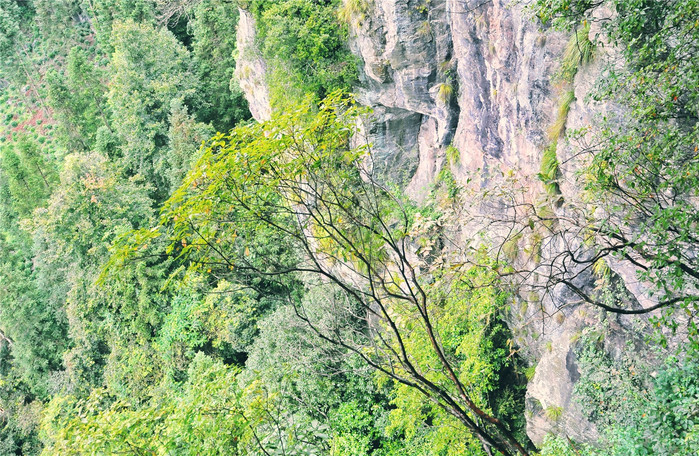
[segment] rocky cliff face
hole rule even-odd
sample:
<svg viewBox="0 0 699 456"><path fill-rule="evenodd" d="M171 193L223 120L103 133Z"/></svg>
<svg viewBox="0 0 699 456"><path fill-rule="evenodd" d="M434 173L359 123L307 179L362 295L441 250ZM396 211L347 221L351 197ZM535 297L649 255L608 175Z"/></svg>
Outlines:
<svg viewBox="0 0 699 456"><path fill-rule="evenodd" d="M248 102L250 111L255 119L259 121L269 120L271 116L271 110L269 90L266 84L267 66L257 46L255 20L250 12L239 8L239 19L236 40L236 47L238 54L236 61L235 76Z"/></svg>
<svg viewBox="0 0 699 456"><path fill-rule="evenodd" d="M425 199L441 168L448 165L457 181L482 189L493 188L510 176L517 180L523 202L534 204L545 194L542 184L537 178L544 148L552 142L546 132L554 121L563 88L554 82L569 36L553 30L543 30L526 9L526 1L514 3L508 0L367 0L367 11L352 22L351 47L361 60L361 85L357 89L358 101L373 108L373 117L364 130L374 148L375 165L391 175L392 179L403 183L409 195L419 202ZM574 398L573 387L579 376L572 339L585 327L596 323L573 293L557 287L549 296L520 296L510 319L522 353L537 370L528 387L527 400L528 435L538 445L548 431L562 432L579 441L594 441L598 435L593 425L585 420ZM255 55L253 19L242 10L238 38L240 57L236 71L256 119L266 120L270 112L268 92L264 84L264 63ZM599 62L579 68L572 85L576 97L566 118L571 127L582 127L604 107L590 105L584 98L601 70ZM575 197L574 163L561 166L562 199ZM458 160L449 164L445 152L450 145L458 149ZM594 287L594 279L588 275L577 278L581 287ZM567 240L546 243L546 249L555 252ZM545 410L562 408L563 415L552 420ZM558 154L568 159L566 145L560 142ZM623 321L618 325L622 333L631 323ZM469 236L466 228L455 226L462 236ZM554 206L553 211L565 210Z"/></svg>

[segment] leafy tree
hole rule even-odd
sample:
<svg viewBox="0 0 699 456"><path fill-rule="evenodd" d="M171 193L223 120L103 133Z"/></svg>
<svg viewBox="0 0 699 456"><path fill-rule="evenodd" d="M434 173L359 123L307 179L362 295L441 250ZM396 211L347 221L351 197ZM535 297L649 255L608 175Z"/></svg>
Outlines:
<svg viewBox="0 0 699 456"><path fill-rule="evenodd" d="M196 121L189 115L187 107L183 103L181 99L174 99L171 103L171 110L169 120L168 143L169 149L164 160L158 164L157 172L168 177L169 188L173 189L178 187L185 175L196 161L199 155L198 151L202 144L213 135L213 129L209 126Z"/></svg>
<svg viewBox="0 0 699 456"><path fill-rule="evenodd" d="M108 248L114 238L123 232L137 228L148 221L152 211L151 202L147 195L148 188L139 179L123 180L114 166L105 157L96 153L76 154L67 157L61 175L61 182L52 195L46 208L36 212L37 216L29 226L33 235L33 275L37 284L46 294L42 305L62 315L67 315L71 322L71 335L74 341L80 341L76 350L95 348L95 356L99 358L98 342L93 338L81 337L81 313L75 312L89 302L91 282L95 279L101 265L108 257ZM59 357L62 353L61 345L56 345Z"/></svg>
<svg viewBox="0 0 699 456"><path fill-rule="evenodd" d="M596 423L604 437L594 446L582 445L551 436L543 445L542 455L581 455L585 456L691 455L699 451L699 436L696 415L699 405L697 367L697 356L693 349L680 358L663 353L667 358L660 366L649 363L648 350L637 353L631 350L621 359L615 360L605 351L602 335L589 331L580 339L579 360L581 378L576 387L582 407L589 419Z"/></svg>
<svg viewBox="0 0 699 456"><path fill-rule="evenodd" d="M14 366L11 352L14 342L6 338L0 346L0 405L3 410L3 419L0 425L0 454L35 454L40 447L40 443L35 432L39 422L39 413L41 409L41 403L35 399L28 386L22 379L16 367Z"/></svg>
<svg viewBox="0 0 699 456"><path fill-rule="evenodd" d="M1 0L0 5L0 56L3 60L2 73L19 86L31 80L33 86L36 87L27 58L25 43L28 33L27 29L33 14L31 4L9 0Z"/></svg>
<svg viewBox="0 0 699 456"><path fill-rule="evenodd" d="M246 418L240 403L240 392L236 385L235 370L202 355L198 355L190 368L187 381L180 388L164 389L141 406L115 401L101 390L95 390L87 400L80 401L73 397L61 397L54 399L47 409L42 425L46 446L42 454L67 454L104 453L145 454L220 455L241 454L238 449L245 430Z"/></svg>
<svg viewBox="0 0 699 456"><path fill-rule="evenodd" d="M61 352L68 345L65 316L60 308L47 306L45 291L37 286L30 259L25 252L17 248L23 246L5 239L0 240L2 251L0 258L0 277L2 281L0 288L0 315L3 333L12 340L12 363L16 368L17 375L26 385L33 397L45 398L48 393L48 374L52 371L60 370L62 366ZM37 339L44 342L37 344Z"/></svg>
<svg viewBox="0 0 699 456"><path fill-rule="evenodd" d="M406 454L412 442L406 441L404 433L388 431L388 415L391 408L389 388L379 386L374 380L372 370L357 356L332 344L318 339L311 329L296 317L292 306L285 304L259 322L260 334L255 340L241 378L246 383L262 385L272 394L278 394L280 405L277 409L282 433L302 438L318 452L335 454L380 455L391 454ZM313 309L330 322L337 316L324 311L328 301L340 297L321 282L309 280L304 298L306 309ZM262 421L258 427L258 435L267 437L269 444L268 451L276 445L279 438L271 423ZM357 321L345 321L346 331L356 325Z"/></svg>
<svg viewBox="0 0 699 456"><path fill-rule="evenodd" d="M202 82L201 90L208 105L199 110L198 117L201 121L212 124L218 131L227 131L240 121L250 117L245 98L233 77L235 66L234 54L236 45L235 36L231 31L235 30L238 19L238 9L234 3L220 0L206 0L198 3L192 10L192 19L187 23L193 37L192 48L193 56L199 77Z"/></svg>
<svg viewBox="0 0 699 456"><path fill-rule="evenodd" d="M430 271L430 264L409 254L415 214L377 183L362 165L370 149L366 146L350 149L349 138L362 111L337 94L325 100L316 114L307 105L264 124L236 128L229 136L217 134L197 166L166 205L162 225L171 227L174 245L183 245L180 256L189 259L195 268L215 268L218 275L238 270L263 277L275 277L294 305L296 315L322 339L351 352L389 378L429 398L475 436L484 448L492 448L504 454L528 454L505 422L493 416L485 404L474 395L469 376L471 358L461 363L445 344L442 319L442 299L433 292L465 278L468 272L458 267L441 277L437 287L432 273L417 274L417 267ZM299 272L313 274L338 291L337 299L326 302L327 308L310 312L288 284ZM255 240L263 238L266 244L285 246L303 252L303 256L266 256L264 263L256 263L259 247ZM158 231L141 232L132 242L150 242L159 237ZM496 286L486 278L483 283L466 281L467 289ZM339 321L357 319L361 324L348 330ZM335 316L332 320L320 318L323 313ZM126 252L132 249L128 241L121 249Z"/></svg>
<svg viewBox="0 0 699 456"><path fill-rule="evenodd" d="M190 53L175 38L169 31L144 24L128 21L115 24L111 39L114 49L110 65L112 77L108 97L113 116L119 120L114 129L122 145L123 167L133 174L138 173L153 185L158 195L163 195L168 189L166 177L156 171L159 162L164 162L168 143L169 117L172 102L177 99L186 104L197 101L198 80L193 72Z"/></svg>
<svg viewBox="0 0 699 456"><path fill-rule="evenodd" d="M274 105L292 108L310 92L321 99L334 90L338 89L349 90L357 78L356 62L346 44L348 35L347 24L339 20L336 13L340 2L336 0L325 2L311 2L303 0L286 0L282 1L260 0L253 0L246 3L247 8L255 15L259 42L263 55L270 66L271 73L268 78Z"/></svg>
<svg viewBox="0 0 699 456"><path fill-rule="evenodd" d="M87 23L80 0L32 0L32 4L35 11L35 20L41 30L42 46L50 46L53 50L62 49L73 44L81 39L84 34L89 33L89 26Z"/></svg>
<svg viewBox="0 0 699 456"><path fill-rule="evenodd" d="M105 52L109 52L113 51L114 47L111 36L115 22L126 21L131 20L135 22L153 26L156 21L156 2L153 0L83 0L83 6L85 10L92 17L92 26L95 31L98 41Z"/></svg>
<svg viewBox="0 0 699 456"><path fill-rule="evenodd" d="M138 177L123 181L114 165L103 156L96 153L70 155L66 158L61 175L60 185L52 195L46 208L40 212L41 217L34 221L32 227L39 246L50 244L46 254L55 259L50 261L48 256L43 257L47 264L69 261L82 268L98 266L107 257L109 244L120 234L148 222L152 212L151 201L145 193L149 190ZM46 240L39 241L40 236Z"/></svg>
<svg viewBox="0 0 699 456"><path fill-rule="evenodd" d="M7 187L12 199L11 203L19 216L24 217L30 214L32 210L44 204L55 184L56 178L56 172L52 160L43 156L36 143L27 137L22 137L16 143L7 145L2 148L2 152L0 166L7 180Z"/></svg>
<svg viewBox="0 0 699 456"><path fill-rule="evenodd" d="M95 142L97 130L102 126L110 130L109 112L106 101L106 86L104 82L104 69L96 66L90 59L86 51L79 47L73 47L67 57L65 76L61 76L54 69L47 74L49 86L48 96L50 105L53 107L56 117L64 131L65 141L69 149L89 150Z"/></svg>

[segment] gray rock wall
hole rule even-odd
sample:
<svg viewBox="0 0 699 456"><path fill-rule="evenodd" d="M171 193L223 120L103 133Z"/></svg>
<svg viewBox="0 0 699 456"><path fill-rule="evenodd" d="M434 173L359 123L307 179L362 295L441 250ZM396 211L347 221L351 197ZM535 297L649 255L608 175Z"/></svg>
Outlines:
<svg viewBox="0 0 699 456"><path fill-rule="evenodd" d="M367 0L369 9L362 19L352 23L350 46L361 61L360 85L357 89L357 101L373 108L373 116L363 128L364 138L373 144L373 167L395 182L401 182L409 195L417 201L424 201L442 166L450 166L455 179L478 189L497 188L509 176L518 182L520 202L539 204L545 191L537 178L543 149L550 143L547 131L556 118L559 97L566 88L554 81L569 35L551 30L542 30L526 10L528 1L492 0ZM527 432L537 445L548 432L562 433L580 441L594 441L598 436L595 426L585 420L574 398L573 387L578 377L572 340L597 320L589 316L579 297L560 286L539 294L535 283L523 288L508 318L522 353L537 370L527 389ZM270 115L269 93L264 83L266 67L256 50L254 23L251 16L242 10L238 33L239 58L236 72L256 120L267 120ZM590 104L585 98L602 68L599 62L580 69L573 84L576 98L568 115L569 128L580 128L609 107ZM560 141L557 153L562 160L561 198L574 201L579 192L573 176L578 165L564 141ZM554 256L562 249L580 241L569 234L540 241L544 255ZM459 223L447 228L468 243L474 224ZM450 144L459 150L459 162L448 164L444 153ZM577 278L580 288L594 288L596 279L587 274ZM612 264L620 276L632 279L634 272ZM498 206L478 209L486 216L499 212ZM517 247L524 251L534 242L524 237ZM546 411L559 408L563 411L554 421ZM552 205L551 211L564 215L566 209ZM643 287L636 287L634 294L643 295Z"/></svg>

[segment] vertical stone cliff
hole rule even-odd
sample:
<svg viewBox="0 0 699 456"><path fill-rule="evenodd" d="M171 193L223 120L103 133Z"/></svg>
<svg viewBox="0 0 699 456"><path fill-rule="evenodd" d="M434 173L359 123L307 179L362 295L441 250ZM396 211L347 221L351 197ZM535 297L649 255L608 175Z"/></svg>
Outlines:
<svg viewBox="0 0 699 456"><path fill-rule="evenodd" d="M585 127L595 115L611 107L594 105L585 99L602 67L596 60L580 68L565 89L555 80L570 35L545 28L531 17L526 1L494 0L366 0L366 11L352 20L350 46L360 60L360 85L356 91L359 102L373 108L372 118L364 132L373 145L375 164L401 183L413 200L424 201L441 168L447 165L457 181L483 189L494 188L510 175L517 179L523 201L534 204L546 193L538 177L544 149L552 143L548 131L556 120L559 100L564 90L573 90L575 95L564 123L570 128ZM530 364L538 366L527 390L527 430L531 439L539 445L547 431L561 432L578 441L593 441L598 437L594 425L585 420L574 398L573 386L579 377L575 359L574 338L583 328L596 323L578 297L566 289L554 289L556 303L542 297L519 297L520 304L513 305L511 324L522 353ZM256 120L266 120L270 116L269 93L264 84L265 66L255 49L255 32L253 18L243 10L238 31L239 58L236 72ZM575 199L574 161L561 161L561 199ZM624 344L624 332L631 322L618 319L619 337L610 344ZM458 160L449 164L445 152L450 145L458 150ZM578 276L581 287L594 287L594 277ZM562 409L562 415L554 420L546 416L545 409ZM563 140L557 150L558 157L571 158ZM632 277L634 272L619 268L618 275ZM546 248L555 251L560 241L548 243ZM463 227L455 226L453 230L467 236ZM553 205L552 211L565 210ZM592 27L589 34L600 32Z"/></svg>

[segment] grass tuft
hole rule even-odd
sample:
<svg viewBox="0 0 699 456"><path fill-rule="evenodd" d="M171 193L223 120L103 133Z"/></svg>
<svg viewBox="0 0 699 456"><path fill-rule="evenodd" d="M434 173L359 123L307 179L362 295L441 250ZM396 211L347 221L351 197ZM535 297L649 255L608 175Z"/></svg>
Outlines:
<svg viewBox="0 0 699 456"><path fill-rule="evenodd" d="M533 378L535 374L536 370L536 365L528 367L524 370L524 371L527 381L531 381Z"/></svg>
<svg viewBox="0 0 699 456"><path fill-rule="evenodd" d="M546 191L552 196L560 194L560 189L557 181L559 169L559 163L556 154L557 142L554 141L544 150L541 162L539 177L544 184Z"/></svg>
<svg viewBox="0 0 699 456"><path fill-rule="evenodd" d="M549 139L556 142L565 132L565 126L566 126L571 105L576 100L574 90L568 90L561 97L556 120L553 125L549 129Z"/></svg>
<svg viewBox="0 0 699 456"><path fill-rule="evenodd" d="M460 161L460 151L455 147L453 145L449 145L446 149L445 153L449 164L450 165L452 166L459 163Z"/></svg>
<svg viewBox="0 0 699 456"><path fill-rule="evenodd" d="M571 83L581 65L589 64L594 57L595 46L589 38L590 25L588 24L577 30L568 43L563 58L561 69L563 79Z"/></svg>
<svg viewBox="0 0 699 456"><path fill-rule="evenodd" d="M453 95L454 90L453 85L447 82L439 84L437 96L438 100L445 104L449 102Z"/></svg>
<svg viewBox="0 0 699 456"><path fill-rule="evenodd" d="M550 406L545 409L544 413L547 418L551 421L554 422L558 422L562 416L563 412L563 408L558 406Z"/></svg>
<svg viewBox="0 0 699 456"><path fill-rule="evenodd" d="M362 22L366 17L369 7L367 0L344 0L338 10L338 17L343 21L349 24L354 21L358 24Z"/></svg>
<svg viewBox="0 0 699 456"><path fill-rule="evenodd" d="M431 26L429 21L425 20L419 25L417 30L417 34L422 37L427 37L431 36Z"/></svg>

